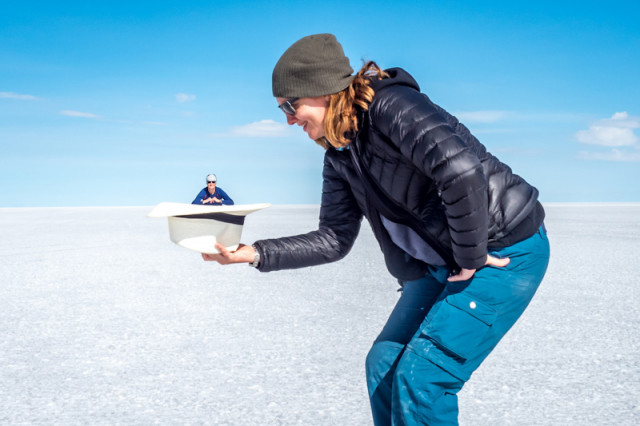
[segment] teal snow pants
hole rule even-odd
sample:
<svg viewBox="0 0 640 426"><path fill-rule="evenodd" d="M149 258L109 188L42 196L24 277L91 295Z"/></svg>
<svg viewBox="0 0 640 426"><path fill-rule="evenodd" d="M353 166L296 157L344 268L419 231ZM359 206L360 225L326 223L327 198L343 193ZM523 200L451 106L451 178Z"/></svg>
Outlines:
<svg viewBox="0 0 640 426"><path fill-rule="evenodd" d="M534 295L545 274L549 259L549 245L545 229L541 228L535 235L510 247L489 252L493 257L510 257L510 263L504 268L486 266L478 270L471 280L460 282L447 282L449 271L445 267L434 268L423 278L405 283L401 296L381 333L374 343L366 359L367 383L375 425L456 425L458 414L457 393L521 315Z"/></svg>

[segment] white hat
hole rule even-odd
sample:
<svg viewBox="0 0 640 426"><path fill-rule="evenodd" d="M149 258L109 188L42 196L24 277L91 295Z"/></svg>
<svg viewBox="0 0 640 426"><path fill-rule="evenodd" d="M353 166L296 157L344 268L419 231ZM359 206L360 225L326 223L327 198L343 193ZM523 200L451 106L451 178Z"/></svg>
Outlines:
<svg viewBox="0 0 640 426"><path fill-rule="evenodd" d="M246 205L233 205L209 206L164 202L157 205L147 216L152 217L168 217L170 240L185 248L199 252L213 254L218 253L214 243L219 242L231 251L236 250L240 241L242 229L246 214L271 206L267 203Z"/></svg>
<svg viewBox="0 0 640 426"><path fill-rule="evenodd" d="M206 178L206 182L216 182L217 180L216 175L214 174L208 174Z"/></svg>

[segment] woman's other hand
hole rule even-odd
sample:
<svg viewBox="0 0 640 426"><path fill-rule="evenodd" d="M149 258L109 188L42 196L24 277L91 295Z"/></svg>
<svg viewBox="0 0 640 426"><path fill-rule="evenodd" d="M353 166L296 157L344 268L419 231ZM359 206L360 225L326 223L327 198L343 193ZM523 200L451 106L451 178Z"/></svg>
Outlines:
<svg viewBox="0 0 640 426"><path fill-rule="evenodd" d="M215 246L219 253L215 254L210 254L202 253L203 260L208 261L215 261L223 265L238 263L250 263L254 261L255 251L251 245L240 244L235 251L230 251L223 245L217 242Z"/></svg>
<svg viewBox="0 0 640 426"><path fill-rule="evenodd" d="M475 273L477 269L466 269L462 268L458 274L450 277L448 279L449 282L463 281L471 279ZM510 263L510 258L498 258L488 255L485 265L499 267L503 267Z"/></svg>

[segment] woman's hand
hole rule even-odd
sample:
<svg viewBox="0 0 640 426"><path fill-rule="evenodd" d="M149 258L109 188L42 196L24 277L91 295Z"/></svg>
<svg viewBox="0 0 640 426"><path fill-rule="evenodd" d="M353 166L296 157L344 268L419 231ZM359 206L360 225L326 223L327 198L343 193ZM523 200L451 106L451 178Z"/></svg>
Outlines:
<svg viewBox="0 0 640 426"><path fill-rule="evenodd" d="M466 269L462 268L458 274L450 277L448 279L449 282L463 281L471 279L475 273L477 269ZM503 267L510 263L510 258L498 258L488 255L485 265L499 267Z"/></svg>
<svg viewBox="0 0 640 426"><path fill-rule="evenodd" d="M215 246L219 253L215 254L210 254L202 253L203 260L208 261L215 261L223 265L238 263L250 263L254 261L255 251L253 247L249 245L240 244L236 250L232 252L220 243L216 242Z"/></svg>

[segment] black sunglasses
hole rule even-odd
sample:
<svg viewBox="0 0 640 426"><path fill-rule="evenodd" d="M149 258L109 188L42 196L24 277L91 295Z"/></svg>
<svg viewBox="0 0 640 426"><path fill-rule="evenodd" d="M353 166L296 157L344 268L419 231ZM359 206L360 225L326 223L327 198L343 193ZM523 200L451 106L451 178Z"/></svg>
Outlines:
<svg viewBox="0 0 640 426"><path fill-rule="evenodd" d="M216 181L207 181L207 183L216 183Z"/></svg>
<svg viewBox="0 0 640 426"><path fill-rule="evenodd" d="M288 99L278 106L284 113L294 116L296 113L296 109L293 104L299 99L298 97L294 97Z"/></svg>

